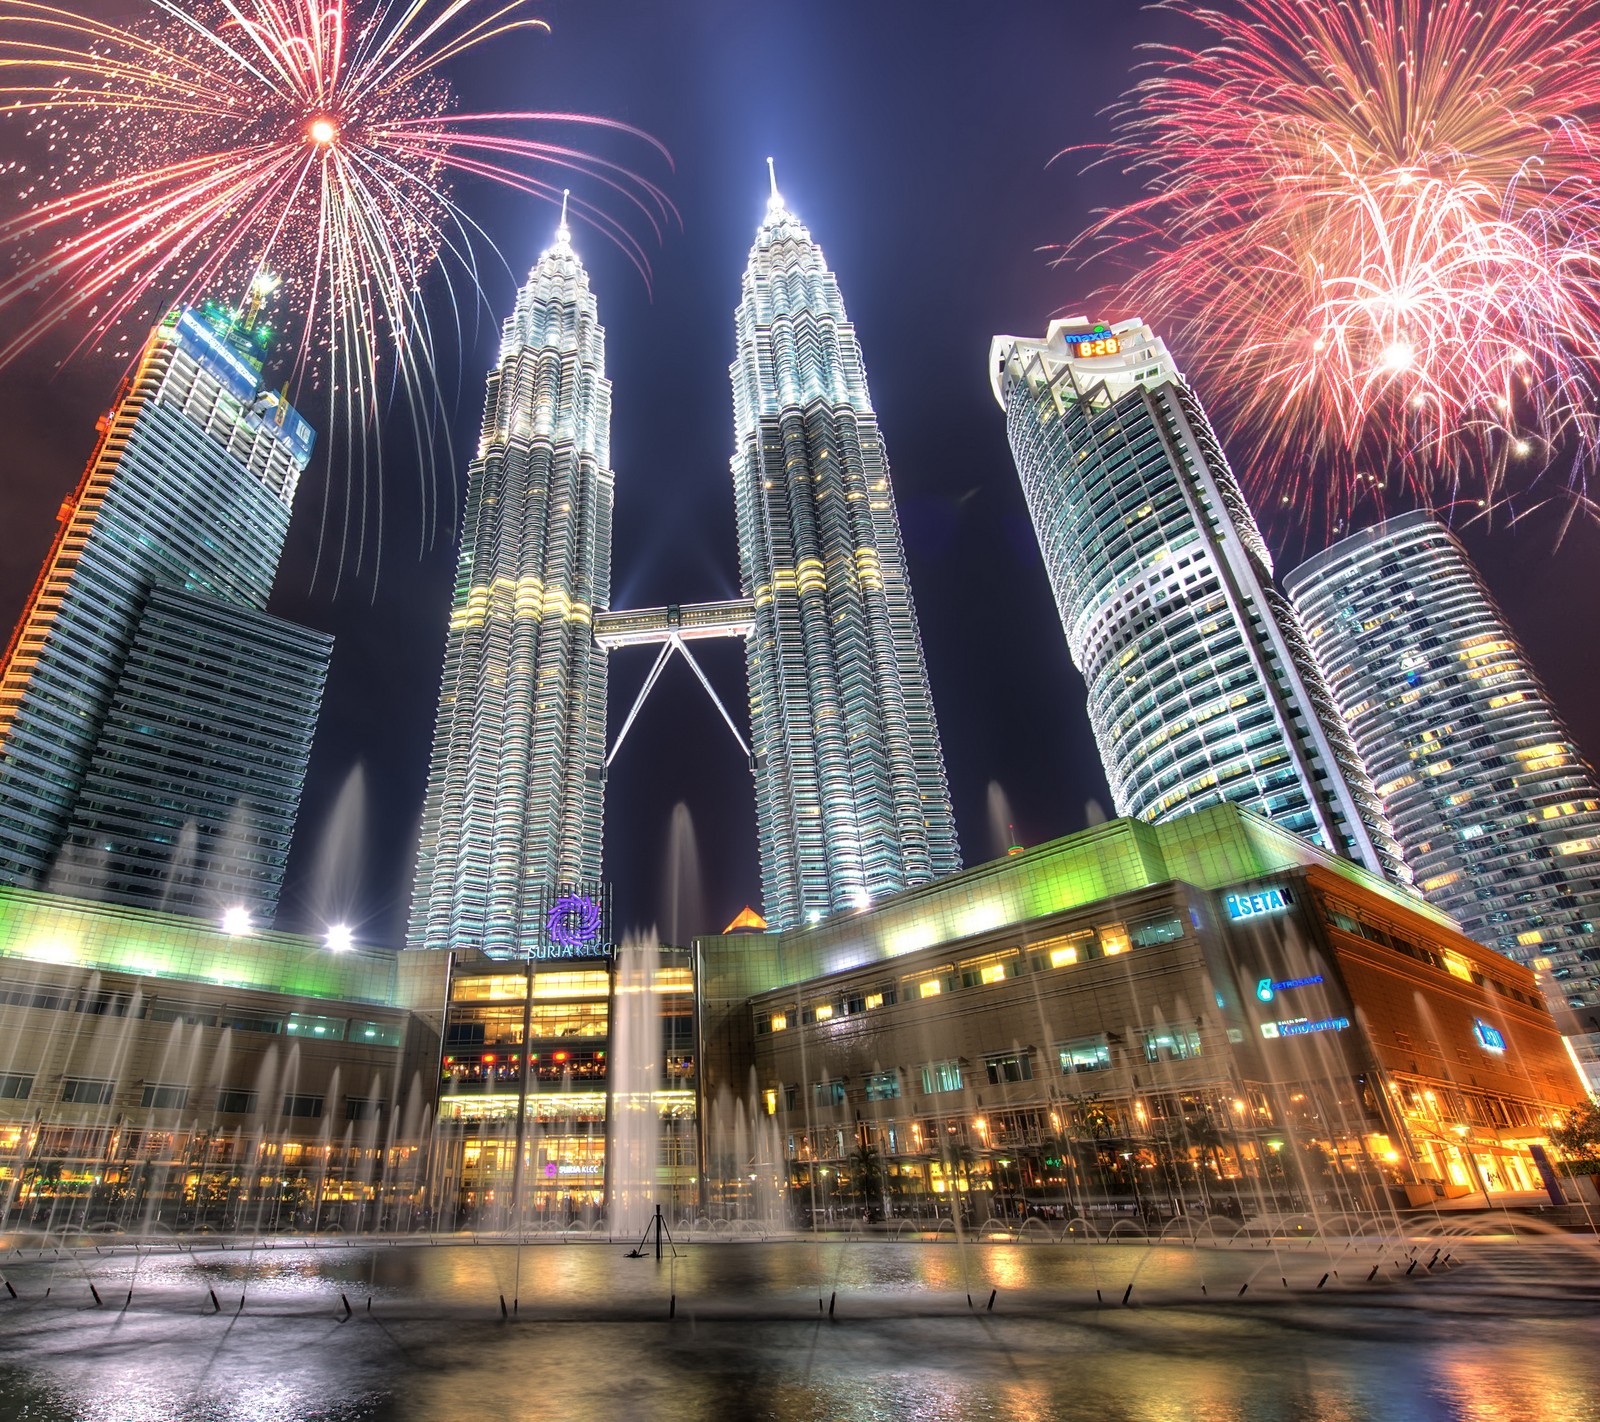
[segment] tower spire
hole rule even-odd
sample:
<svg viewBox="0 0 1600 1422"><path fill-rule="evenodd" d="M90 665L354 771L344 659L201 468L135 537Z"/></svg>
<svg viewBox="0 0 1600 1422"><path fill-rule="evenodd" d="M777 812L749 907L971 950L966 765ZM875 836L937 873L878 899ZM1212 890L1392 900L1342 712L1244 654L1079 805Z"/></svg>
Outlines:
<svg viewBox="0 0 1600 1422"><path fill-rule="evenodd" d="M784 202L776 181L775 168L775 161L770 155L766 160L769 171L770 193L768 204L768 216L784 210Z"/></svg>

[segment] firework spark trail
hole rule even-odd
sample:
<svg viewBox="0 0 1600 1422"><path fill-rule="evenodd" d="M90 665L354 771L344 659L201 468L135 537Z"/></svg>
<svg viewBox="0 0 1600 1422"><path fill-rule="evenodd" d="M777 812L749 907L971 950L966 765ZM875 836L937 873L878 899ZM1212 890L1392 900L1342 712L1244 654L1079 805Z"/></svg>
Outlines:
<svg viewBox="0 0 1600 1422"><path fill-rule="evenodd" d="M1358 503L1401 491L1422 502L1523 503L1538 474L1559 460L1570 468L1572 507L1589 507L1582 488L1600 450L1600 7L1577 0L1235 0L1224 10L1188 0L1164 0L1160 7L1200 24L1208 43L1195 49L1162 46L1115 115L1115 137L1100 158L1144 180L1144 195L1102 215L1062 256L1127 262L1131 274L1106 295L1164 325L1213 393L1253 491L1338 527Z"/></svg>
<svg viewBox="0 0 1600 1422"><path fill-rule="evenodd" d="M0 112L23 117L45 163L12 165L18 206L0 220L1 367L65 324L75 325L80 352L148 323L157 310L217 292L239 291L270 269L290 283L299 331L291 380L323 389L332 434L348 449L339 549L357 539L356 570L365 556L365 510L382 508L380 420L390 398L408 408L421 477L426 542L439 515L429 476L441 423L434 337L422 292L431 273L442 271L459 333L457 270L474 298L480 297L478 252L495 246L452 198L452 176L471 177L552 201L577 185L571 211L620 246L648 282L648 252L616 205L648 225L657 241L676 213L659 186L624 165L527 132L576 123L647 144L670 163L660 143L627 124L590 116L532 111L461 113L442 69L465 54L547 24L529 13L532 0L145 0L149 17L130 27L104 22L40 0L0 0Z"/></svg>

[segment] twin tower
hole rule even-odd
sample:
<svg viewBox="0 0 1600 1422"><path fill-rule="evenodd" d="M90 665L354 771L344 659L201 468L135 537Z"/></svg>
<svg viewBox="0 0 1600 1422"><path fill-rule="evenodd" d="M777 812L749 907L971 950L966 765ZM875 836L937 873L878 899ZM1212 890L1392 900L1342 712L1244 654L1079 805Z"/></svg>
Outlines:
<svg viewBox="0 0 1600 1422"><path fill-rule="evenodd" d="M601 873L610 650L646 642L660 646L647 690L668 657L699 637L740 636L745 642L764 914L780 929L935 879L960 868L951 804L885 453L856 336L821 250L783 202L775 184L744 275L736 320L734 481L742 597L728 602L625 611L610 610L613 475L609 452L611 394L595 300L564 221L519 294L489 381L481 439L471 468L408 938L410 948L476 947L495 955L559 954L595 931L590 905Z"/></svg>

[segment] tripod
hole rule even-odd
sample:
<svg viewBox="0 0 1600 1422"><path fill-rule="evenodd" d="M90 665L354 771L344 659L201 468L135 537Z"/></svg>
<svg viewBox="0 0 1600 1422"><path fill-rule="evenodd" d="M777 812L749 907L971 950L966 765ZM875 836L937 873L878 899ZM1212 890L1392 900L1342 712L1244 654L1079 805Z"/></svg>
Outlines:
<svg viewBox="0 0 1600 1422"><path fill-rule="evenodd" d="M674 1258L676 1258L676 1249L664 1220L659 1202L655 1207L654 1217L647 1225L638 1246L624 1257L635 1258L646 1257L646 1243L654 1232L654 1254L657 1261L662 1260L662 1240L665 1235L668 1246L672 1248Z"/></svg>

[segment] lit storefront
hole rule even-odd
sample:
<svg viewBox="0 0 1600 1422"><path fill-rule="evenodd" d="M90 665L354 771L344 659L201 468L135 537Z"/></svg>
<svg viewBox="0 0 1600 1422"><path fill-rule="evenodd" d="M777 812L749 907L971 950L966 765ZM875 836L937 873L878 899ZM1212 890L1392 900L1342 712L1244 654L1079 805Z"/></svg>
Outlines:
<svg viewBox="0 0 1600 1422"><path fill-rule="evenodd" d="M439 1137L434 1168L435 1189L453 1213L454 1223L488 1228L592 1222L602 1213L607 1191L606 1135L616 1087L612 1071L614 967L609 959L529 961L516 965L463 955L453 964L440 1060ZM662 1184L668 1195L688 1194L695 1184L693 996L691 971L665 955L652 974L660 1070L649 1096L663 1121Z"/></svg>
<svg viewBox="0 0 1600 1422"><path fill-rule="evenodd" d="M1121 820L803 930L759 939L699 941L707 1021L718 1025L705 1053L708 1087L754 1069L755 1107L770 1124L797 1215L937 1211L975 1215L1249 1213L1317 1208L1361 1213L1481 1191L1491 1198L1540 1187L1532 1149L1584 1089L1528 970L1463 938L1443 915L1255 817L1227 805L1157 827Z"/></svg>

